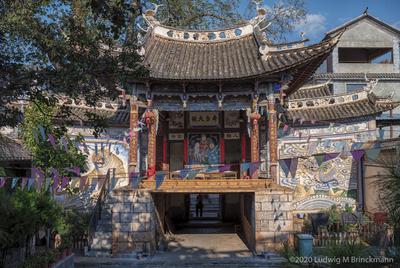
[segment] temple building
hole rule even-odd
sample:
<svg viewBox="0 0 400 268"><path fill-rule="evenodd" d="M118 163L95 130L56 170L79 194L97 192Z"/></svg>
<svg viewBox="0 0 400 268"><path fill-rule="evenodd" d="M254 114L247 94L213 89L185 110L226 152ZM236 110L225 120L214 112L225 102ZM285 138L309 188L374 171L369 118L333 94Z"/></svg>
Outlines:
<svg viewBox="0 0 400 268"><path fill-rule="evenodd" d="M148 78L132 79L122 86L123 93L116 103L105 99L94 108L81 101L66 98L59 103L71 107L79 117L71 119L69 131L72 136L82 134L86 142L84 150L88 157L87 183L98 186L88 188L97 199L96 219L91 222L89 256L109 255L118 256L136 252L153 254L160 248L167 233L173 233L189 222L197 221L206 226L208 221L230 224L240 235L251 252L258 253L278 248L291 232L299 229L305 215L327 209L333 205L362 211L365 207L364 160L377 154L380 123L384 127L397 122L384 125L382 117L397 107L396 96L379 92L378 87L387 88L393 77L399 80L399 31L366 14L328 33L320 43L306 46L305 40L283 44L275 44L268 40L260 28L266 12L260 7L255 18L240 26L225 29L200 31L175 28L162 25L156 18L156 11L150 10L142 15L148 26L142 37L139 52L149 70ZM107 118L109 125L105 135L100 138L92 137L92 130L81 121L87 111L93 111ZM392 49L392 62L381 69L378 64L365 71L356 56L378 57ZM361 29L368 31L371 27L383 34L382 43L375 40L365 49L365 39L350 41Z"/></svg>
<svg viewBox="0 0 400 268"><path fill-rule="evenodd" d="M354 90L340 90L335 77L341 64L334 64L335 73L327 73L325 81L322 74L314 74L321 64L337 59L338 45L348 34L345 27L332 31L318 44L306 46L305 40L284 44L272 44L263 34L259 27L266 10L258 9L258 16L244 25L212 31L196 31L167 27L157 21L155 12L151 10L142 16L148 24L139 50L150 73L146 79L131 79L124 87L124 93L119 103L103 102L95 110L108 117L110 127L102 140L90 136L91 131L78 123L71 127L71 134L83 133L89 149L90 170L86 175L94 178L103 176L112 169L115 187L103 201L102 216L91 234L91 255L109 254L116 255L135 252L155 253L166 233L172 232L189 221L205 218L234 224L235 230L241 234L248 248L254 252L261 252L276 248L299 225L296 215L317 212L334 205L362 209L364 201L362 162L366 156L359 149L373 147L377 137L377 116L398 106L390 96L377 95L374 89L379 82L372 77ZM66 104L83 113L91 107L67 99ZM199 197L208 199L199 217L196 207Z"/></svg>

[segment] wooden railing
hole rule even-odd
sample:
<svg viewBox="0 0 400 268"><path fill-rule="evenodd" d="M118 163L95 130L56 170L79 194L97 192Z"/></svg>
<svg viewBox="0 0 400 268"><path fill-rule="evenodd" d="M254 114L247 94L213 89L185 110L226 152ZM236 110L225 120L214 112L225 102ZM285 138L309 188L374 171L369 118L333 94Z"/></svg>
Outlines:
<svg viewBox="0 0 400 268"><path fill-rule="evenodd" d="M104 204L107 197L113 186L112 184L112 180L111 179L115 177L115 168L108 170L105 180L100 190L96 204L93 210L92 215L90 219L88 230L88 244L90 245L93 239L98 223L98 221L101 219L101 215Z"/></svg>

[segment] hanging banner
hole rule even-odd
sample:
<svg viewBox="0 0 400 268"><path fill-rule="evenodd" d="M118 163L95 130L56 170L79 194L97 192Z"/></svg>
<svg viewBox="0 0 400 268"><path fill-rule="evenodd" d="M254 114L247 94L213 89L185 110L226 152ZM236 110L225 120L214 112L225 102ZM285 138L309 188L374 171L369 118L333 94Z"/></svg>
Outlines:
<svg viewBox="0 0 400 268"><path fill-rule="evenodd" d="M161 186L164 181L165 177L165 173L161 171L162 172L158 171L160 172L156 172L156 189L157 189Z"/></svg>
<svg viewBox="0 0 400 268"><path fill-rule="evenodd" d="M189 169L181 169L183 170L179 170L179 175L180 179L185 179L189 172Z"/></svg>
<svg viewBox="0 0 400 268"><path fill-rule="evenodd" d="M37 145L39 142L38 134L35 130L31 131L33 132L33 136L36 143Z"/></svg>
<svg viewBox="0 0 400 268"><path fill-rule="evenodd" d="M287 176L288 178L289 173L289 169L291 161L291 159L281 159L283 160L279 160L280 167L281 167L284 172L286 178Z"/></svg>
<svg viewBox="0 0 400 268"><path fill-rule="evenodd" d="M4 187L6 180L6 178L4 177L0 177L0 188Z"/></svg>
<svg viewBox="0 0 400 268"><path fill-rule="evenodd" d="M64 170L68 171L69 172L73 173L77 176L80 176L81 172L80 171L80 167L73 167L71 168L65 168Z"/></svg>
<svg viewBox="0 0 400 268"><path fill-rule="evenodd" d="M320 165L324 162L325 156L325 155L315 155L314 157L319 167L320 166L322 166Z"/></svg>
<svg viewBox="0 0 400 268"><path fill-rule="evenodd" d="M253 176L253 175L257 170L259 167L259 162L252 162L254 163L250 163L249 167L250 177Z"/></svg>
<svg viewBox="0 0 400 268"><path fill-rule="evenodd" d="M23 177L21 183L21 189L23 190L25 187L28 181L28 178L27 177Z"/></svg>
<svg viewBox="0 0 400 268"><path fill-rule="evenodd" d="M359 161L361 159L365 152L364 150L355 150L357 151L352 151L351 154L354 160Z"/></svg>
<svg viewBox="0 0 400 268"><path fill-rule="evenodd" d="M374 149L370 149L366 150L366 154L368 158L372 160L376 160L380 152L380 148L372 148Z"/></svg>
<svg viewBox="0 0 400 268"><path fill-rule="evenodd" d="M190 170L188 173L187 178L190 179L194 179L200 171L201 170Z"/></svg>
<svg viewBox="0 0 400 268"><path fill-rule="evenodd" d="M12 179L11 189L14 189L16 186L19 179L20 178L16 177Z"/></svg>
<svg viewBox="0 0 400 268"><path fill-rule="evenodd" d="M139 187L140 183L140 173L136 172L134 172L130 174L129 179L130 177L130 182L131 186L135 189Z"/></svg>
<svg viewBox="0 0 400 268"><path fill-rule="evenodd" d="M52 167L51 172L53 176L53 184L52 188L53 192L55 192L59 185L60 181L60 177L58 171Z"/></svg>
<svg viewBox="0 0 400 268"><path fill-rule="evenodd" d="M295 178L296 173L298 164L298 158L293 158L290 164L290 171L292 178Z"/></svg>
<svg viewBox="0 0 400 268"><path fill-rule="evenodd" d="M335 158L340 154L338 153L327 153L329 154L325 154L324 157L324 162L331 160Z"/></svg>
<svg viewBox="0 0 400 268"><path fill-rule="evenodd" d="M34 183L34 179L33 178L29 178L28 181L27 187L28 191L29 191Z"/></svg>
<svg viewBox="0 0 400 268"><path fill-rule="evenodd" d="M55 136L52 134L48 134L48 137L49 141L55 150L57 148Z"/></svg>
<svg viewBox="0 0 400 268"><path fill-rule="evenodd" d="M68 184L69 182L69 178L64 176L62 180L61 189L62 190L64 190Z"/></svg>
<svg viewBox="0 0 400 268"><path fill-rule="evenodd" d="M82 191L86 183L87 179L86 175L85 177L81 177L80 179L80 183L79 187L80 191Z"/></svg>
<svg viewBox="0 0 400 268"><path fill-rule="evenodd" d="M46 192L49 188L51 180L51 178L47 177L45 181L45 190Z"/></svg>
<svg viewBox="0 0 400 268"><path fill-rule="evenodd" d="M224 165L223 165L219 167L219 172L223 172L230 171L231 167L231 165L230 164L226 164Z"/></svg>
<svg viewBox="0 0 400 268"><path fill-rule="evenodd" d="M45 130L43 126L39 125L38 127L43 141L47 141L46 140Z"/></svg>

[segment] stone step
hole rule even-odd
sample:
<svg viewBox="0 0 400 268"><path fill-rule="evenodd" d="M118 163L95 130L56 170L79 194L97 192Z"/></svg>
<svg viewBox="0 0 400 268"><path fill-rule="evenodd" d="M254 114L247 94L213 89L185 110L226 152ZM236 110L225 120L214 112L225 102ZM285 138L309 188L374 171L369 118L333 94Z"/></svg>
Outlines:
<svg viewBox="0 0 400 268"><path fill-rule="evenodd" d="M112 228L111 224L106 224L108 225L99 225L97 228L96 232L112 232Z"/></svg>
<svg viewBox="0 0 400 268"><path fill-rule="evenodd" d="M102 239L94 238L90 246L91 248L91 250L111 250L112 246L112 239Z"/></svg>
<svg viewBox="0 0 400 268"><path fill-rule="evenodd" d="M94 237L100 238L98 237L104 238L102 237L106 238L110 238L112 235L112 231L97 231L94 233Z"/></svg>
<svg viewBox="0 0 400 268"><path fill-rule="evenodd" d="M111 251L109 250L93 250L93 249L87 252L87 257L111 257Z"/></svg>

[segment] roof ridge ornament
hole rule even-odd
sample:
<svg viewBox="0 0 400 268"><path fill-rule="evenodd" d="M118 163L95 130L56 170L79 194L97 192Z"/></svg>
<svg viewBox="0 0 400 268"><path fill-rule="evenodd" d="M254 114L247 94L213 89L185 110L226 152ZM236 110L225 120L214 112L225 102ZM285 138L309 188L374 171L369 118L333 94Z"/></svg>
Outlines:
<svg viewBox="0 0 400 268"><path fill-rule="evenodd" d="M147 30L150 28L161 24L156 18L157 12L159 8L160 7L164 5L160 4L156 4L152 2L151 3L154 7L154 9L147 9L142 15L143 18L149 27L149 28L145 29L144 29L138 24L136 25L140 28L139 29L145 32L149 31Z"/></svg>

